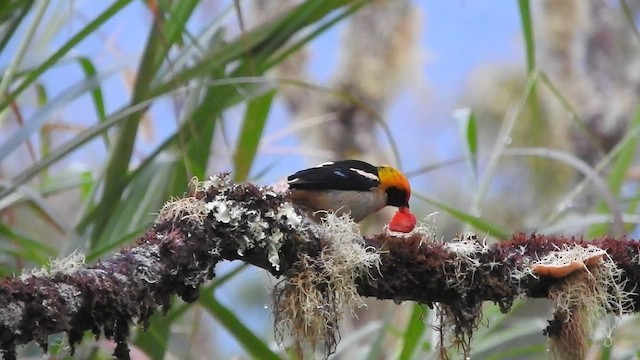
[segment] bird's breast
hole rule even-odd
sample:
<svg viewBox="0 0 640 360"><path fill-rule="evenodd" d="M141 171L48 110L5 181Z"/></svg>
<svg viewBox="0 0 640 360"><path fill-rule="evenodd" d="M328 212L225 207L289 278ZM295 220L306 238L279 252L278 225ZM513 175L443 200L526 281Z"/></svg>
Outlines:
<svg viewBox="0 0 640 360"><path fill-rule="evenodd" d="M314 211L323 210L330 210L339 215L350 212L350 215L357 223L367 216L382 209L386 204L386 194L379 191L355 191L333 190L327 190L320 192L312 192L309 190L293 190L291 193L291 200L295 203L302 205Z"/></svg>

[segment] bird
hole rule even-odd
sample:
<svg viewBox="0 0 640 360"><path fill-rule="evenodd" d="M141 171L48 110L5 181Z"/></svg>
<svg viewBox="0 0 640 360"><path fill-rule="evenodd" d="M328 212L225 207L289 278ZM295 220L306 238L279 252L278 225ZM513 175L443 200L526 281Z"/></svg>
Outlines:
<svg viewBox="0 0 640 360"><path fill-rule="evenodd" d="M327 212L331 211L337 215L348 214L355 222L359 222L368 216L387 206L397 207L404 212L408 212L411 193L411 188L408 180L402 172L388 165L375 166L363 161L350 159L322 163L316 166L298 171L287 177L287 182L290 192L290 199L293 203L301 206L311 211L313 220L319 221Z"/></svg>

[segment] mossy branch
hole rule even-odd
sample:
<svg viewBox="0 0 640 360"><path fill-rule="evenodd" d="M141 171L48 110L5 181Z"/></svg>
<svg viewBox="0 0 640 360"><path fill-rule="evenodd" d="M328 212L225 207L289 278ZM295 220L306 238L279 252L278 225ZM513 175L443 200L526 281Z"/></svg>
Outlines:
<svg viewBox="0 0 640 360"><path fill-rule="evenodd" d="M116 341L115 358L129 359L127 340L130 326L137 323L146 326L151 315L160 310L166 312L174 293L189 303L198 299L199 286L214 277L214 266L221 261L241 260L264 269L284 279L274 290L274 309L277 334L292 337L299 350L302 342L323 343L331 353L339 340L338 323L346 306L362 306L361 295L398 301L410 300L430 305L439 303L453 326L453 334L468 353L468 341L481 315L481 303L492 300L506 313L515 299L522 297L546 297L554 301L555 313L546 332L552 337L561 337L577 313L585 307L596 307L600 313L620 314L638 311L640 298L636 290L640 281L640 242L624 239L603 238L588 242L581 239L552 236L515 234L511 240L489 245L470 236L447 243L436 241L424 226L407 236L388 232L369 238L361 237L355 224L345 216L339 217L329 214L322 224L311 223L303 211L288 203L286 189L230 183L224 174L194 185L190 195L165 205L154 224L134 245L97 264L85 266L83 257L78 255L53 261L48 268L25 272L20 277L0 279L0 347L6 359L16 359L16 345L36 341L46 351L48 334L66 332L72 350L87 331ZM555 278L537 275L531 268L536 264L562 265L567 262L580 262L595 251L599 257L566 276ZM576 292L572 284L589 282L589 294Z"/></svg>

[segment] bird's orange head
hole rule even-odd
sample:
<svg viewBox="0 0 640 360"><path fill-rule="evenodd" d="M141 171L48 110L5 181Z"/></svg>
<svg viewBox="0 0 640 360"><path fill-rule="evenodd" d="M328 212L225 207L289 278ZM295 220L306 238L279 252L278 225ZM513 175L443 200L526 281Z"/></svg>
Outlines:
<svg viewBox="0 0 640 360"><path fill-rule="evenodd" d="M387 193L387 205L398 207L409 207L409 201L411 193L410 183L404 174L398 170L388 165L383 165L378 167L378 175L381 189Z"/></svg>

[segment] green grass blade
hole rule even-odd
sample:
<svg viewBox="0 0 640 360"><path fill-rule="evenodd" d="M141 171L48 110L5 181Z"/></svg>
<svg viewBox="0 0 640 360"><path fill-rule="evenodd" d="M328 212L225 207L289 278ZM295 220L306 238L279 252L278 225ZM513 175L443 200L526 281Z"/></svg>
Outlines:
<svg viewBox="0 0 640 360"><path fill-rule="evenodd" d="M173 172L175 171L176 157L163 156L154 159L154 163L128 182L127 201L120 202L116 207L113 214L108 213L102 208L97 209L96 216L108 219L105 229L101 232L95 245L109 244L119 241L122 237L122 233L128 233L142 227L150 226L154 219L153 213L157 212L169 197L167 192L172 181Z"/></svg>
<svg viewBox="0 0 640 360"><path fill-rule="evenodd" d="M0 54L5 50L6 46L14 35L17 34L17 29L25 18L34 3L34 0L29 0L27 1L10 1L0 2L0 23L5 26L4 30L0 39Z"/></svg>
<svg viewBox="0 0 640 360"><path fill-rule="evenodd" d="M459 109L454 112L454 118L457 120L458 126L466 145L466 156L469 167L476 181L478 172L477 163L478 142L477 135L477 120L474 112L467 108Z"/></svg>
<svg viewBox="0 0 640 360"><path fill-rule="evenodd" d="M0 201L9 195L21 184L28 182L36 175L53 164L64 159L70 153L85 145L96 137L102 134L113 126L126 119L127 114L131 111L136 111L136 107L117 113L109 117L106 121L94 125L86 129L62 145L56 148L42 158L38 160L32 165L15 176L8 182L0 187Z"/></svg>
<svg viewBox="0 0 640 360"><path fill-rule="evenodd" d="M70 86L54 99L50 100L47 104L42 107L22 126L0 146L0 163L9 156L20 146L48 120L50 120L51 115L67 104L97 87L101 81L111 76L114 72L103 72L98 77L84 80Z"/></svg>
<svg viewBox="0 0 640 360"><path fill-rule="evenodd" d="M537 354L541 354L543 356L540 358L546 358L544 355L547 349L547 344L538 344L532 345L519 347L514 349L502 350L499 352L494 353L483 359L488 360L506 360L524 358L529 358L533 355Z"/></svg>
<svg viewBox="0 0 640 360"><path fill-rule="evenodd" d="M107 117L103 94L102 90L99 84L91 91L91 96L96 114L99 121L105 121ZM96 78L98 74L94 65L88 58L84 57L79 57L78 61L87 79ZM106 146L109 147L110 143L108 135L106 133L102 136Z"/></svg>
<svg viewBox="0 0 640 360"><path fill-rule="evenodd" d="M637 27L634 10L631 9L625 0L619 0L619 3L626 21L627 25L631 30L635 37L638 44L640 44L640 32Z"/></svg>
<svg viewBox="0 0 640 360"><path fill-rule="evenodd" d="M149 326L147 330L137 334L133 343L147 355L151 359L164 359L167 351L171 337L171 326L173 326L173 322L167 321L167 319L157 312L149 320Z"/></svg>
<svg viewBox="0 0 640 360"><path fill-rule="evenodd" d="M192 303L185 303L183 302L172 306L166 316L162 316L158 314L154 315L151 319L149 328L144 332L138 333L134 341L135 345L143 350L151 359L160 359L164 358L171 331L171 327L195 305ZM216 289L234 278L240 273L250 266L245 263L238 266L224 275L215 279L211 283L200 290L200 294L211 293Z"/></svg>
<svg viewBox="0 0 640 360"><path fill-rule="evenodd" d="M258 149L263 132L275 93L275 91L271 91L263 95L254 99L247 104L245 115L237 143L236 150L234 156L234 181L243 181L247 179Z"/></svg>
<svg viewBox="0 0 640 360"><path fill-rule="evenodd" d="M567 165L581 173L591 181L608 208L613 218L613 236L621 236L624 231L624 224L622 216L622 210L619 202L605 181L595 169L583 160L574 155L569 153L548 148L512 148L503 151L502 155L517 156L537 157L550 159L558 161Z"/></svg>
<svg viewBox="0 0 640 360"><path fill-rule="evenodd" d="M527 67L527 71L529 74L536 69L535 46L535 42L534 35L530 4L529 0L518 0L518 4L522 30L525 46L526 61Z"/></svg>
<svg viewBox="0 0 640 360"><path fill-rule="evenodd" d="M219 69L234 61L244 59L249 53L254 61L263 61L276 51L300 30L319 21L341 7L349 4L349 0L327 0L322 2L316 1L308 1L300 4L273 20L244 33L237 38L205 55L195 64L191 67L175 73L162 84L155 88L151 95L156 96L173 90L177 85L186 83L196 78L208 75L212 69ZM233 76L246 71L247 64L241 64L237 66L238 70ZM273 61L264 66L260 66L262 72L270 66L277 65ZM249 76L257 74L248 71ZM297 27L291 27L293 23Z"/></svg>
<svg viewBox="0 0 640 360"><path fill-rule="evenodd" d="M106 112L102 90L98 85L91 93L92 98L94 107L97 116L100 121L104 121L107 117ZM87 80L94 78L97 78L98 74L95 67L89 58L85 57L80 57L77 59L80 66L84 73Z"/></svg>
<svg viewBox="0 0 640 360"><path fill-rule="evenodd" d="M422 339L427 328L425 317L427 316L428 310L424 305L418 304L414 304L412 310L410 318L407 325L402 339L403 343L401 352L398 358L400 360L408 360L412 359L416 350L420 347Z"/></svg>
<svg viewBox="0 0 640 360"><path fill-rule="evenodd" d="M72 49L88 37L94 34L97 29L120 12L120 11L133 0L115 0L113 4L104 11L97 17L90 22L81 30L73 36L44 62L32 71L29 71L24 79L4 100L0 101L0 110L6 109L10 101L13 101L46 71L57 62Z"/></svg>
<svg viewBox="0 0 640 360"><path fill-rule="evenodd" d="M267 66L270 67L275 65L281 62L291 54L297 51L321 34L325 32L334 25L352 15L363 6L372 1L370 0L360 0L346 7L345 10L339 12L334 16L321 24L307 34L296 40L289 46L285 49L277 53L269 62Z"/></svg>
<svg viewBox="0 0 640 360"><path fill-rule="evenodd" d="M111 214L120 204L122 195L129 181L128 171L141 117L148 107L143 107L128 115L118 131L114 145L110 150L109 158L104 173L102 195L96 206L102 213ZM131 107L146 100L149 90L149 86L152 82L156 71L160 66L162 60L168 50L164 45L161 33L158 29L163 14L155 13L155 17L144 52L139 65L130 105ZM89 242L89 248L93 247L102 235L107 224L111 219L107 216L94 216L92 220L92 231ZM86 227L80 226L77 230L84 231ZM80 224L87 224L86 217Z"/></svg>
<svg viewBox="0 0 640 360"><path fill-rule="evenodd" d="M161 68L163 60L167 58L174 43L181 39L181 34L195 7L195 2L192 0L176 3L177 9L184 6L181 10L172 9L166 13L159 11L154 12L154 22L138 70L131 101L131 107L152 98L150 85L155 82L157 74ZM104 184L101 197L96 206L101 212L110 213L120 204L122 195L131 179L128 175L129 165L138 130L138 126L146 107L129 115L119 130L115 143L111 150L104 176ZM93 216L91 220L92 226L92 233L90 239L90 246L94 246L102 235L109 220L101 216ZM81 223L79 230L84 230L89 221L86 217ZM206 133L206 129L197 129L203 133ZM167 13L170 20L164 20ZM196 143L196 140L189 143Z"/></svg>
<svg viewBox="0 0 640 360"><path fill-rule="evenodd" d="M0 249L0 253L7 252L9 248L5 248L11 241L13 244L15 255L30 261L37 265L42 265L46 263L50 257L57 255L57 249L54 248L37 240L32 239L10 228L4 224L0 223L0 237L6 238L2 243L2 249Z"/></svg>
<svg viewBox="0 0 640 360"><path fill-rule="evenodd" d="M638 137L630 137L619 152L615 161L614 161L607 179L608 186L612 193L619 196L627 177L627 173L633 164L639 143ZM598 224L592 226L587 233L587 238L592 238L602 236L607 234L610 228L610 224ZM640 128L640 107L638 107L634 117L630 125L630 129L635 129ZM603 200L597 205L596 212L603 213L608 212L609 207ZM631 205L634 211L638 202L634 201Z"/></svg>
<svg viewBox="0 0 640 360"><path fill-rule="evenodd" d="M168 44L176 44L182 47L183 43L183 36L188 36L186 24L191 17L196 7L201 1L199 0L183 0L172 2L170 8L166 12L166 23L165 21L163 32Z"/></svg>
<svg viewBox="0 0 640 360"><path fill-rule="evenodd" d="M8 66L3 72L2 76L0 79L0 93L4 98L9 89L15 75L18 70L27 51L36 33L37 28L41 23L49 3L48 1L40 1L36 4L32 20L30 18L30 24L26 27L24 35L22 39L18 44L17 50L12 55Z"/></svg>
<svg viewBox="0 0 640 360"><path fill-rule="evenodd" d="M149 225L145 224L140 226L140 227L129 232L109 243L103 244L99 248L94 249L85 256L86 263L91 263L99 259L100 257L105 255L130 242L139 236L147 229Z"/></svg>
<svg viewBox="0 0 640 360"><path fill-rule="evenodd" d="M204 293L200 299L200 304L223 326L227 329L252 357L256 359L273 360L278 360L281 358L276 354L264 343L262 339L258 337L242 323L238 317L226 307L219 302L217 300L212 293Z"/></svg>
<svg viewBox="0 0 640 360"><path fill-rule="evenodd" d="M529 0L518 0L519 11L520 15L522 32L525 44L525 50L527 70L527 75L530 76L536 71L536 58L535 41L533 23L531 13L531 9ZM543 125L542 121L544 121L540 115L540 106L538 97L538 93L536 88L536 84L534 83L530 96L528 105L531 112L532 124L538 124ZM531 128L532 132L530 136L533 140L540 140L544 135L542 131L543 126L532 126Z"/></svg>
<svg viewBox="0 0 640 360"><path fill-rule="evenodd" d="M376 332L376 336L372 340L365 358L367 360L374 360L379 359L384 357L383 344L385 343L385 339L391 328L390 323L391 325L395 311L386 311L381 321L380 329Z"/></svg>
<svg viewBox="0 0 640 360"><path fill-rule="evenodd" d="M67 174L54 181L50 180L46 181L42 186L33 190L45 198L63 191L78 189L82 190L85 187L91 185L92 181L91 172L86 171L80 173L75 176L75 174ZM30 201L30 197L26 194L19 192L15 192L10 196L0 199L0 211L8 208L11 206L20 205L27 201Z"/></svg>
<svg viewBox="0 0 640 360"><path fill-rule="evenodd" d="M511 237L511 232L497 225L452 207L446 204L434 199L418 193L414 193L411 195L448 213L454 217L476 229L478 231L489 236L503 240Z"/></svg>
<svg viewBox="0 0 640 360"><path fill-rule="evenodd" d="M473 343L473 351L476 356L483 358L490 354L501 353L502 347L506 347L520 339L525 339L528 337L540 334L541 330L545 325L544 321L538 320L533 320L529 319L529 321L522 321L511 324L500 330L494 331L489 334L482 336ZM537 350L532 349L527 346L508 349L511 351L518 351L519 354L525 354L531 350L533 355ZM508 359L512 357L500 357L503 359Z"/></svg>
<svg viewBox="0 0 640 360"><path fill-rule="evenodd" d="M610 360L612 357L612 353L614 345L613 340L614 339L608 339L610 343L608 344L602 344L600 347L600 360Z"/></svg>
<svg viewBox="0 0 640 360"><path fill-rule="evenodd" d="M232 280L242 272L248 268L249 268L249 264L245 263L242 263L232 270L228 272L224 275L216 278L208 285L201 289L201 293L211 293L223 285ZM173 307L172 308L167 315L166 318L169 322L177 321L178 318L185 314L188 309L193 305L185 302L181 304Z"/></svg>
<svg viewBox="0 0 640 360"><path fill-rule="evenodd" d="M66 220L42 195L30 187L25 185L20 190L25 193L26 196L29 200L25 203L33 212L36 215L58 232L66 237L72 237L73 232L71 228L68 227Z"/></svg>
<svg viewBox="0 0 640 360"><path fill-rule="evenodd" d="M9 20L16 16L15 12L28 10L33 4L35 0L15 0L13 1L6 1L0 2L0 23L4 23Z"/></svg>

